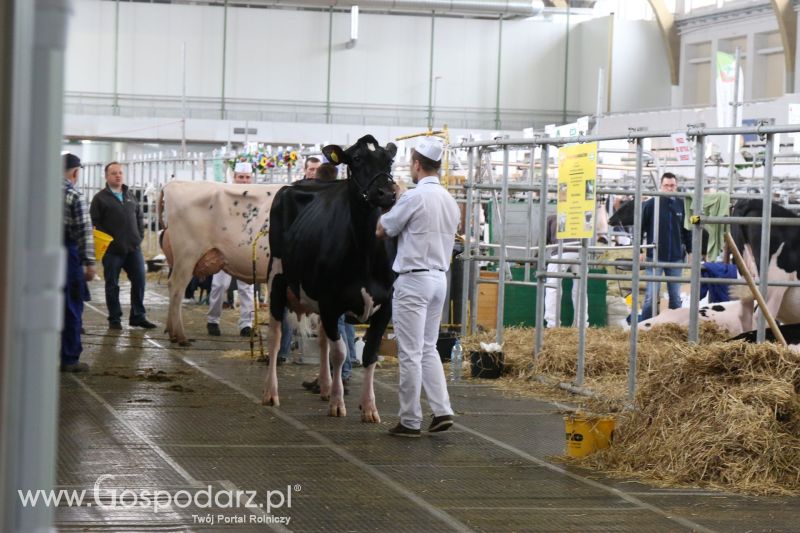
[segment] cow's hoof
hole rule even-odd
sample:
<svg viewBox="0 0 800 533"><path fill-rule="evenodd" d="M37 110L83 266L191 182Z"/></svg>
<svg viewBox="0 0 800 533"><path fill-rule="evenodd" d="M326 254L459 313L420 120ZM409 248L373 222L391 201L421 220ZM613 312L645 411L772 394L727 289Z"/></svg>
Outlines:
<svg viewBox="0 0 800 533"><path fill-rule="evenodd" d="M270 406L277 407L280 405L279 398L277 395L270 395L265 393L262 399L262 405L266 406Z"/></svg>
<svg viewBox="0 0 800 533"><path fill-rule="evenodd" d="M346 417L346 408L344 403L341 399L339 402L333 403L329 406L329 416L334 417Z"/></svg>
<svg viewBox="0 0 800 533"><path fill-rule="evenodd" d="M320 397L320 399L323 401L330 401L330 394L322 394L321 392Z"/></svg>
<svg viewBox="0 0 800 533"><path fill-rule="evenodd" d="M191 341L185 339L178 342L179 346L186 347L192 346L191 345Z"/></svg>
<svg viewBox="0 0 800 533"><path fill-rule="evenodd" d="M359 409L361 410L361 419L362 423L379 423L381 422L379 414L376 406L372 405L365 409L362 405L359 405Z"/></svg>

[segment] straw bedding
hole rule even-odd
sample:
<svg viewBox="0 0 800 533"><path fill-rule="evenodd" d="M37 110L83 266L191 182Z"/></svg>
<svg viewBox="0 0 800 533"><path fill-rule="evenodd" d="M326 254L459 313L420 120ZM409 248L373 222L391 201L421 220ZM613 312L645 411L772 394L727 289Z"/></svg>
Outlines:
<svg viewBox="0 0 800 533"><path fill-rule="evenodd" d="M612 475L641 478L657 484L707 486L754 494L800 494L800 354L772 344L756 345L740 342L721 342L728 335L713 324L702 324L701 341L698 345L687 345L685 329L668 324L640 335L638 363L636 409L618 415L614 446L580 460L579 464L601 470ZM544 391L548 388L529 379L542 372L562 381L574 379L578 330L558 329L545 331L544 347L535 369L532 363L533 329L512 328L505 331L504 349L508 375L498 383L503 389ZM586 344L586 385L604 398L578 401L592 411L619 410L624 400L629 346L628 334L620 330L588 329ZM493 341L493 332L487 332L464 340L465 351L477 349L479 341ZM564 392L547 394L556 400Z"/></svg>

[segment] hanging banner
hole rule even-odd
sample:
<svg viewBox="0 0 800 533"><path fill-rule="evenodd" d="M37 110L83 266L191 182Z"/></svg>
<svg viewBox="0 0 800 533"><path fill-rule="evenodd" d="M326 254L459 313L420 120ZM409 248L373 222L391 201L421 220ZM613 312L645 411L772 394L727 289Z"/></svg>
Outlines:
<svg viewBox="0 0 800 533"><path fill-rule="evenodd" d="M684 164L694 164L694 152L688 140L685 131L671 134L672 145L678 162Z"/></svg>
<svg viewBox="0 0 800 533"><path fill-rule="evenodd" d="M742 113L737 113L736 124L733 124L734 102L735 68L735 55L717 51L716 60L717 69L716 84L717 126L721 127L742 126ZM740 66L739 69L738 98L735 99L739 103L743 102L743 74Z"/></svg>
<svg viewBox="0 0 800 533"><path fill-rule="evenodd" d="M589 239L594 236L595 220L597 152L598 147L596 142L592 143L562 146L559 151L557 205L557 239Z"/></svg>

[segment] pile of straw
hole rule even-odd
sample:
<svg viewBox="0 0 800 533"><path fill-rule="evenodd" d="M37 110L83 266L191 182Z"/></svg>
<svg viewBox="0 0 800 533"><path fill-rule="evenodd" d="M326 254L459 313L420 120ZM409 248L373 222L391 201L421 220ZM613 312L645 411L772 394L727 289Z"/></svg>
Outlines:
<svg viewBox="0 0 800 533"><path fill-rule="evenodd" d="M545 330L542 350L534 367L533 362L534 328L511 327L504 330L503 350L505 357L505 372L517 378L528 378L542 373L559 378L573 379L577 368L578 329L574 328L553 328ZM586 334L585 376L592 377L626 374L629 362L630 340L629 333L619 328L588 328ZM671 355L676 346L686 343L687 329L671 324L655 326L651 331L640 333L638 345L638 363L640 368L649 368L652 360ZM700 332L700 344L723 340L730 336L713 322L702 322ZM479 351L481 342L495 342L495 331L487 331L464 338L462 342L465 352Z"/></svg>
<svg viewBox="0 0 800 533"><path fill-rule="evenodd" d="M614 445L609 449L584 459L582 463L613 474L638 477L670 485L703 485L756 494L800 494L800 356L788 349L771 344L756 345L740 342L677 346L673 357L662 359L642 377L636 400L637 409L619 418Z"/></svg>
<svg viewBox="0 0 800 533"><path fill-rule="evenodd" d="M730 336L712 323L702 323L700 344L686 344L686 329L666 324L639 335L637 385L635 410L618 415L614 446L605 451L580 459L578 463L616 476L633 477L668 486L707 486L754 494L800 494L800 354L772 344L755 345L742 342L721 342ZM586 338L585 385L600 397L586 400L531 379L546 374L553 383L575 379L578 332L574 329L546 329L543 348L534 367L533 356L534 331L529 328L510 328L505 331L504 347L507 375L496 382L499 388L579 404L595 412L619 411L625 400L630 339L625 331L609 329L588 329ZM466 351L479 350L479 342L494 342L494 332L486 332L462 340Z"/></svg>

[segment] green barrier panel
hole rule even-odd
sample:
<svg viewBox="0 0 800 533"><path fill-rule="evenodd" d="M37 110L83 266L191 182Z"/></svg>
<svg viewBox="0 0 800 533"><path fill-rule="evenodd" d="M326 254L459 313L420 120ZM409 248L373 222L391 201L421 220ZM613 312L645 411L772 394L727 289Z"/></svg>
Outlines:
<svg viewBox="0 0 800 533"><path fill-rule="evenodd" d="M504 326L518 326L535 327L535 306L537 290L535 286L506 286L505 291L504 314ZM511 267L513 281L524 281L524 267ZM535 268L531 268L531 279L534 280Z"/></svg>
<svg viewBox="0 0 800 533"><path fill-rule="evenodd" d="M588 300L588 318L590 327L603 327L607 325L607 308L606 304L607 280L595 279L589 279L587 284ZM574 321L575 315L572 299L572 289L574 280L569 278L562 279L562 285L560 322L562 327L571 327ZM590 273L597 273L604 274L608 271L604 269L590 269Z"/></svg>

